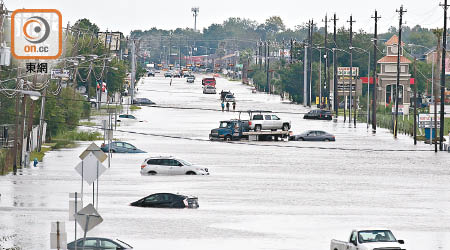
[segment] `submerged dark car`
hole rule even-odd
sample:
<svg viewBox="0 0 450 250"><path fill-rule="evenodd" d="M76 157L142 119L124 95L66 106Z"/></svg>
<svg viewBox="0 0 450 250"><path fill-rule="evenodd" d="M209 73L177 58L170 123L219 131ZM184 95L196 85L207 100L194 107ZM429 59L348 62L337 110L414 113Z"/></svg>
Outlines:
<svg viewBox="0 0 450 250"><path fill-rule="evenodd" d="M332 115L331 111L327 110L313 110L311 111L310 111L306 114L305 114L303 118L306 119L324 120L332 120Z"/></svg>
<svg viewBox="0 0 450 250"><path fill-rule="evenodd" d="M86 237L85 243L84 241L83 243L83 238L78 239L77 242L73 241L67 244L67 249L71 249L69 250L75 249L75 244L76 242L77 249L83 249L83 244L85 250L89 250L112 249L116 249L120 250L125 249L134 249L130 245L122 241L118 240L114 240L106 238L94 237Z"/></svg>
<svg viewBox="0 0 450 250"><path fill-rule="evenodd" d="M133 104L140 105L154 105L155 103L149 99L147 98L136 98L133 100Z"/></svg>
<svg viewBox="0 0 450 250"><path fill-rule="evenodd" d="M198 208L199 206L197 197L187 196L178 194L166 193L156 193L143 198L130 204L132 206L144 207L167 208Z"/></svg>
<svg viewBox="0 0 450 250"><path fill-rule="evenodd" d="M114 153L146 153L146 152L139 149L132 145L132 144L124 142L117 141L111 143L111 152ZM109 148L109 144L104 144L106 145L102 145L101 150L104 152L108 152Z"/></svg>
<svg viewBox="0 0 450 250"><path fill-rule="evenodd" d="M298 135L290 136L289 140L298 141L335 141L335 136L324 131L310 130Z"/></svg>

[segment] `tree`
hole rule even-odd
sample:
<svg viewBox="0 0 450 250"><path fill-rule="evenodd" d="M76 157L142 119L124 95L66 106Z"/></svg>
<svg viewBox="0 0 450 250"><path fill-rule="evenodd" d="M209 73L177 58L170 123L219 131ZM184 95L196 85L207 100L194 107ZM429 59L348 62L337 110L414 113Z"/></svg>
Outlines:
<svg viewBox="0 0 450 250"><path fill-rule="evenodd" d="M264 26L265 24L265 30L269 33L277 33L281 31L285 31L286 29L286 28L282 20L279 16L273 16L266 19Z"/></svg>

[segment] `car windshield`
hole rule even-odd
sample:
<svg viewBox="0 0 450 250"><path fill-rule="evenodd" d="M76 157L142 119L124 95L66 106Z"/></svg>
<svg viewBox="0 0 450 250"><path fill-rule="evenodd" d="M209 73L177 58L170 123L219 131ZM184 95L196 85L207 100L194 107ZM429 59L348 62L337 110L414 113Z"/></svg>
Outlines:
<svg viewBox="0 0 450 250"><path fill-rule="evenodd" d="M390 230L372 230L368 231L359 231L358 234L358 239L360 243L377 242L394 242L398 241L396 239Z"/></svg>
<svg viewBox="0 0 450 250"><path fill-rule="evenodd" d="M192 166L192 163L189 162L184 160L178 159L177 160L185 166Z"/></svg>
<svg viewBox="0 0 450 250"><path fill-rule="evenodd" d="M220 124L220 128L225 128L229 127L229 123L227 122L221 122Z"/></svg>

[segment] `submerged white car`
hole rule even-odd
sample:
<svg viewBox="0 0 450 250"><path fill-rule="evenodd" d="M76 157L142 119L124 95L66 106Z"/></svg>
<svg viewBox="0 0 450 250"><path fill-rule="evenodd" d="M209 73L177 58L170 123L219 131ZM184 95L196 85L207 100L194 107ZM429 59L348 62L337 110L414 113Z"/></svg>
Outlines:
<svg viewBox="0 0 450 250"><path fill-rule="evenodd" d="M209 175L208 169L202 166L192 164L184 160L173 157L164 157L161 156L157 157L152 157L145 159L141 166L141 175Z"/></svg>

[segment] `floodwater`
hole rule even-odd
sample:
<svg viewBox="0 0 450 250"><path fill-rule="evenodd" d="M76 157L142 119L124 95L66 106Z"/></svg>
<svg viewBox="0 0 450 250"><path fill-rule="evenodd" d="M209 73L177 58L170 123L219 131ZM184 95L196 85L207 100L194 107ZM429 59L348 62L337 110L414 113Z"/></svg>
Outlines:
<svg viewBox="0 0 450 250"><path fill-rule="evenodd" d="M261 249L280 250L290 249L309 250L329 249L330 240L334 238L345 240L352 229L388 228L392 230L398 239L405 239L407 250L425 250L450 249L450 184L449 166L450 154L433 152L431 146L420 143L415 147L411 138L402 135L396 141L388 131L380 128L375 135L361 122L356 128L343 122L303 120L300 114L307 110L301 106L282 102L279 97L260 93L253 94L250 88L237 82L218 79L217 90L230 90L236 94L237 110L269 110L283 112L278 114L281 118L291 120L294 134L310 129L320 129L335 134L337 142L273 142L229 143L208 141L209 130L219 125L219 121L238 117L237 113L206 110L201 109L220 109L219 95L203 95L199 76L194 84L187 84L184 79L174 79L171 87L168 78L148 78L139 86L138 97L146 97L162 106L175 108L145 107L132 113L143 122L131 122L118 127L114 137L131 143L149 153L143 154L114 154L109 168L100 178L98 211L105 220L87 235L118 238L139 249L192 249L199 250L222 249ZM74 221L68 222L69 192L81 192L81 178L73 168L80 162L78 156L89 143L80 143L80 147L49 152L37 168L24 169L19 175L0 176L0 236L14 236L1 242L6 247L14 245L27 249L50 249L50 223L56 221L65 221L68 241L74 240ZM140 176L140 165L147 156L172 155L210 168L211 176ZM198 196L200 209L163 209L130 207L129 203L156 192L171 192ZM84 205L92 201L92 188L85 185ZM82 230L78 226L78 238Z"/></svg>

